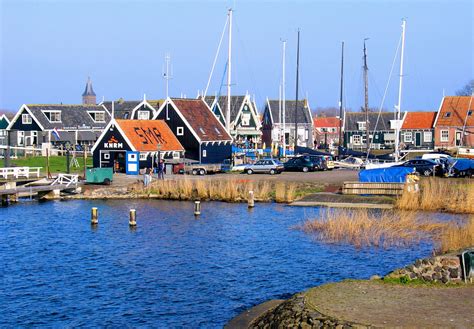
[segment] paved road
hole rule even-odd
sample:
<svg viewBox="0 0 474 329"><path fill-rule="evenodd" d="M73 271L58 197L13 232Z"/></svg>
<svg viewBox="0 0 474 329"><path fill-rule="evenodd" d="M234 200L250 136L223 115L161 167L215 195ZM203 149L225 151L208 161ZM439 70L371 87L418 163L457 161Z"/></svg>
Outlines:
<svg viewBox="0 0 474 329"><path fill-rule="evenodd" d="M230 173L201 176L183 175L165 175L165 179L197 179L201 180L206 179L234 179L257 180L279 181L326 185L335 185L340 186L345 181L358 181L358 171L352 170L333 170L331 171L323 171L303 173L304 172L285 172L276 175L262 174L255 174L249 175L241 173ZM113 187L125 186L138 180L143 180L142 176L128 176L124 174L115 174L114 176Z"/></svg>

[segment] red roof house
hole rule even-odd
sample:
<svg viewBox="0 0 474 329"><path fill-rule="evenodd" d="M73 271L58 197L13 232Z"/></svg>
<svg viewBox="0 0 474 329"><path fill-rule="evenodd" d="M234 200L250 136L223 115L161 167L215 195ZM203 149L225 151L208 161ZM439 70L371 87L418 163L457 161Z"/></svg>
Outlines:
<svg viewBox="0 0 474 329"><path fill-rule="evenodd" d="M436 112L405 112L400 133L401 137L401 148L410 149L417 149L432 150L434 146L433 132L434 132L433 127L436 115Z"/></svg>

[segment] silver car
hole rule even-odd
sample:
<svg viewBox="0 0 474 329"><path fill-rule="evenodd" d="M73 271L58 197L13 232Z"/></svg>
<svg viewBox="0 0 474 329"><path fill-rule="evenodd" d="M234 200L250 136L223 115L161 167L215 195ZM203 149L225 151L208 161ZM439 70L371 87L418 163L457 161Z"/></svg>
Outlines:
<svg viewBox="0 0 474 329"><path fill-rule="evenodd" d="M255 163L251 165L246 166L244 172L245 172L250 175L250 174L257 173L268 173L272 175L281 173L284 169L284 167L282 163L277 160L271 159L262 159L264 160L259 160Z"/></svg>

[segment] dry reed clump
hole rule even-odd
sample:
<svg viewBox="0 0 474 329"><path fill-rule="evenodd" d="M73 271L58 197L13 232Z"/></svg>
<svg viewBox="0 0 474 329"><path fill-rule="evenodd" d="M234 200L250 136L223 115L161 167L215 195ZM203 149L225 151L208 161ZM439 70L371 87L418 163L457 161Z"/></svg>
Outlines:
<svg viewBox="0 0 474 329"><path fill-rule="evenodd" d="M358 248L369 246L381 247L398 246L404 246L419 242L441 232L447 224L417 219L415 213L409 212L393 213L395 212L384 211L380 213L370 212L365 209L352 211L346 210L327 210L322 212L321 219L309 221L302 225L302 229L306 232L315 234L316 238L319 240L331 243L348 243Z"/></svg>
<svg viewBox="0 0 474 329"><path fill-rule="evenodd" d="M340 210L326 210L321 213L321 219L308 221L299 228L308 233L315 234L316 239L330 243L347 243L359 248L373 246L377 247L404 246L415 244L423 240L431 240L434 244L436 253L445 253L449 251L455 251L474 246L474 216L463 222L440 222L422 218L414 212L396 212L384 211L380 213L374 212L364 209L354 211Z"/></svg>
<svg viewBox="0 0 474 329"><path fill-rule="evenodd" d="M455 251L460 250L467 247L474 247L474 216L471 216L464 225L461 223L453 224L446 228L440 236L439 241L438 252L443 253L450 251Z"/></svg>
<svg viewBox="0 0 474 329"><path fill-rule="evenodd" d="M292 202L295 200L296 196L296 185L291 183L289 184L282 183L280 182L281 183L276 183L275 188L275 201L280 203L287 202Z"/></svg>
<svg viewBox="0 0 474 329"><path fill-rule="evenodd" d="M464 180L450 180L438 178L423 179L420 183L420 191L417 193L411 192L406 189L396 203L397 208L404 210L438 210L456 213L474 213L474 183Z"/></svg>

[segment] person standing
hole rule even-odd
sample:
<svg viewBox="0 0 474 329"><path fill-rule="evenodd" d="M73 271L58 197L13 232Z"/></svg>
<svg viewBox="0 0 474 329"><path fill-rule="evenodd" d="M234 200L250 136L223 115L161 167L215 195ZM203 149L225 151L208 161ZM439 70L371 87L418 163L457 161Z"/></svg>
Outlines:
<svg viewBox="0 0 474 329"><path fill-rule="evenodd" d="M158 165L158 179L160 179L164 180L164 164L163 160L160 160L159 164Z"/></svg>

